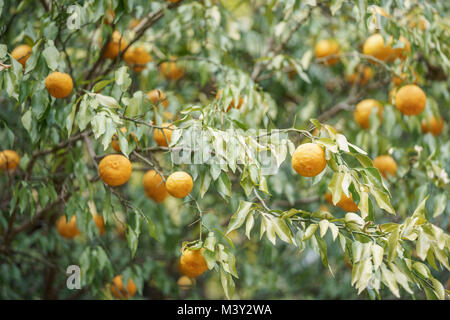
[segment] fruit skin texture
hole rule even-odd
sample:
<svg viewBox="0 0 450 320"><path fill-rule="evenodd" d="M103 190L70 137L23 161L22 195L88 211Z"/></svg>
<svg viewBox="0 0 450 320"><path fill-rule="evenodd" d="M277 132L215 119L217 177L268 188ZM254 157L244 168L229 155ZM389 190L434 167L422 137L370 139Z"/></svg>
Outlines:
<svg viewBox="0 0 450 320"><path fill-rule="evenodd" d="M179 269L182 274L190 278L195 278L203 274L208 269L206 261L202 254L205 248L198 250L190 250L188 249L184 250L180 259Z"/></svg>
<svg viewBox="0 0 450 320"><path fill-rule="evenodd" d="M396 92L395 97L395 103L398 110L402 113L406 115L417 115L421 113L425 109L426 103L426 96L422 89L416 85L409 84L402 87Z"/></svg>
<svg viewBox="0 0 450 320"><path fill-rule="evenodd" d="M65 238L70 239L71 239L77 236L80 232L77 226L76 221L76 217L72 216L68 223L64 214L57 220L57 230L60 235Z"/></svg>
<svg viewBox="0 0 450 320"><path fill-rule="evenodd" d="M5 151L0 151L0 170L7 170L11 172L13 172L18 166L20 162L20 156L15 151L11 150L3 150Z"/></svg>
<svg viewBox="0 0 450 320"><path fill-rule="evenodd" d="M112 154L105 157L100 161L98 169L99 175L103 182L110 186L119 186L125 184L129 179L131 175L132 169L131 163L125 156L117 154Z"/></svg>
<svg viewBox="0 0 450 320"><path fill-rule="evenodd" d="M166 188L169 194L177 198L183 198L188 195L191 191L193 187L193 182L192 177L187 173L182 171L178 171L173 173L167 178L166 183Z"/></svg>
<svg viewBox="0 0 450 320"><path fill-rule="evenodd" d="M118 299L127 299L135 295L137 288L134 282L130 277L126 288L124 288L123 283L123 278L122 274L117 276L112 279L112 283L110 287L111 293Z"/></svg>
<svg viewBox="0 0 450 320"><path fill-rule="evenodd" d="M369 128L370 122L370 116L373 108L378 108L378 115L380 119L382 122L383 106L377 100L371 99L366 99L361 101L356 105L356 107L354 113L354 118L355 120L361 127L366 129Z"/></svg>
<svg viewBox="0 0 450 320"><path fill-rule="evenodd" d="M431 132L434 136L438 136L443 130L444 126L444 121L442 117L440 117L437 120L435 116L433 116L428 119L429 120L423 119L421 124L422 132L425 133Z"/></svg>
<svg viewBox="0 0 450 320"><path fill-rule="evenodd" d="M291 161L293 169L299 174L306 177L312 177L317 175L322 172L325 168L327 164L323 148L316 144L310 143L306 143L297 147L292 156L292 160Z"/></svg>
<svg viewBox="0 0 450 320"><path fill-rule="evenodd" d="M177 80L181 78L184 74L184 70L177 65L175 61L165 61L167 62L163 62L160 66L160 71L166 79L171 80ZM172 57L169 59L176 59L176 57Z"/></svg>
<svg viewBox="0 0 450 320"><path fill-rule="evenodd" d="M381 34L378 33L373 35L366 39L363 46L363 52L365 55L369 55L379 60L384 61L388 60L392 54L392 49L390 45L385 46L383 36L382 38Z"/></svg>
<svg viewBox="0 0 450 320"><path fill-rule="evenodd" d="M103 53L103 58L110 59L115 59L119 53L123 51L127 46L127 42L126 41L118 31L114 31L111 38L112 38L110 42L107 44Z"/></svg>
<svg viewBox="0 0 450 320"><path fill-rule="evenodd" d="M24 44L22 44L13 49L12 53L11 51L11 56L16 60L25 68L26 61L27 61L30 56L32 52L32 48L28 45Z"/></svg>
<svg viewBox="0 0 450 320"><path fill-rule="evenodd" d="M162 90L158 89L155 89L148 92L147 95L150 101L154 104L162 104L165 110L168 106L168 100L166 95Z"/></svg>
<svg viewBox="0 0 450 320"><path fill-rule="evenodd" d="M133 71L138 72L140 72L144 70L146 66L145 65L150 62L152 61L152 59L150 55L145 48L141 46L138 46L134 48L130 48L124 53L123 58L126 63L131 66L132 66Z"/></svg>
<svg viewBox="0 0 450 320"><path fill-rule="evenodd" d="M161 176L154 170L150 170L145 173L143 180L143 184L144 190L147 196L155 201L155 202L160 203L164 201L168 194L165 184Z"/></svg>
<svg viewBox="0 0 450 320"><path fill-rule="evenodd" d="M228 106L226 110L227 113L231 108L241 109L243 102L243 98L241 97L239 97L239 102L236 107L235 102L233 98L232 100ZM219 99L223 91L223 89L218 90L218 91L216 95L216 99Z"/></svg>
<svg viewBox="0 0 450 320"><path fill-rule="evenodd" d="M322 39L315 44L314 50L316 58L323 58L334 55L338 55L339 53L339 45L336 40L328 39ZM328 58L324 63L325 65L330 66L335 64L339 61L339 57Z"/></svg>
<svg viewBox="0 0 450 320"><path fill-rule="evenodd" d="M167 147L170 142L172 133L174 127L172 124L168 123L162 123L161 127L163 128L161 129L154 129L153 137L156 143L160 146L162 146Z"/></svg>
<svg viewBox="0 0 450 320"><path fill-rule="evenodd" d="M69 74L58 72L53 72L46 77L45 84L47 89L50 95L56 98L64 98L70 95L73 88L73 83L72 79Z"/></svg>
<svg viewBox="0 0 450 320"><path fill-rule="evenodd" d="M387 155L377 156L373 161L373 163L374 167L378 169L383 177L386 178L388 174L392 176L392 177L395 176L397 169L397 165L395 161L391 156Z"/></svg>
<svg viewBox="0 0 450 320"><path fill-rule="evenodd" d="M341 199L335 204L343 210L347 212L357 212L359 209L357 205L353 200L351 195L350 193L350 198L348 197L343 193L341 195ZM330 204L334 206L333 202L332 201L332 197L331 193L325 193L325 198Z"/></svg>

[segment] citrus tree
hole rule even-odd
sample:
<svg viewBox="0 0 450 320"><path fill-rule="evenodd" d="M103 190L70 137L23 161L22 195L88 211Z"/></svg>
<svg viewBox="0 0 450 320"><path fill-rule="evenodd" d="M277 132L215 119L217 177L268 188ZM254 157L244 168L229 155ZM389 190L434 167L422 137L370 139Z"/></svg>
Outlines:
<svg viewBox="0 0 450 320"><path fill-rule="evenodd" d="M0 150L0 298L26 298L238 298L446 298L450 248L448 198L449 143L446 121L449 117L449 2L441 1L250 0L246 1L192 0L148 1L92 0L86 1L0 1Z"/></svg>

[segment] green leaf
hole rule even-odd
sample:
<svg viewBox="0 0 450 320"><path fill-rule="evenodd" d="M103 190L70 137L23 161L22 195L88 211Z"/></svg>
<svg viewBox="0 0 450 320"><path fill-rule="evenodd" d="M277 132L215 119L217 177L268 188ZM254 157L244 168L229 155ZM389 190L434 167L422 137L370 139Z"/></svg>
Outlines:
<svg viewBox="0 0 450 320"><path fill-rule="evenodd" d="M242 225L247 217L253 204L252 202L240 201L237 211L234 213L229 222L226 234L228 234L232 231L237 229L242 226Z"/></svg>
<svg viewBox="0 0 450 320"><path fill-rule="evenodd" d="M227 299L231 299L232 298L234 294L235 286L234 282L230 273L225 272L223 268L220 268L220 278L222 286L226 295Z"/></svg>
<svg viewBox="0 0 450 320"><path fill-rule="evenodd" d="M399 232L400 226L398 225L391 233L388 239L388 250L387 255L388 261L391 261L396 257L397 253L397 247L399 239Z"/></svg>
<svg viewBox="0 0 450 320"><path fill-rule="evenodd" d="M311 224L310 224L305 231L305 233L302 239L302 241L305 241L311 238L314 234L318 227L318 224L313 224L315 223Z"/></svg>
<svg viewBox="0 0 450 320"><path fill-rule="evenodd" d="M43 50L42 54L48 66L52 71L56 71L57 70L60 59L60 55L57 49L52 45L47 47Z"/></svg>

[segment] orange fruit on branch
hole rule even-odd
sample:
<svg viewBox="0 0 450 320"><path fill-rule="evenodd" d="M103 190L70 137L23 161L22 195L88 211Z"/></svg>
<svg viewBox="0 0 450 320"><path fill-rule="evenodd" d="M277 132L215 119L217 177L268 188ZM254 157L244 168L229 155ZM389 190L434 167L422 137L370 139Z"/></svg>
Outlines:
<svg viewBox="0 0 450 320"><path fill-rule="evenodd" d="M322 147L316 144L312 143L306 143L297 147L292 156L292 160L291 161L293 169L299 174L306 177L311 177L315 176L319 174L325 169L327 162L326 163L325 153Z"/></svg>
<svg viewBox="0 0 450 320"><path fill-rule="evenodd" d="M121 152L119 141L119 138L117 134L114 134L112 138L111 145L113 149L117 152ZM136 136L135 136L133 132L131 132L128 136L128 141L130 141L130 138L133 137L137 144L138 141ZM122 133L126 133L127 131L126 127L123 127L119 129Z"/></svg>
<svg viewBox="0 0 450 320"><path fill-rule="evenodd" d="M347 197L343 192L341 195L341 199L334 205L332 201L332 197L331 193L326 192L325 197L326 201L330 203L331 205L340 207L343 210L347 212L356 212L359 210L357 204L353 201L351 192L349 197Z"/></svg>
<svg viewBox="0 0 450 320"><path fill-rule="evenodd" d="M367 99L360 101L356 106L354 113L354 118L355 120L361 127L366 129L369 128L370 123L370 116L373 108L377 108L380 121L382 121L383 107L377 100L371 99Z"/></svg>
<svg viewBox="0 0 450 320"><path fill-rule="evenodd" d="M111 293L118 299L127 299L135 295L137 288L132 278L129 278L126 288L124 288L123 281L123 276L121 275L117 275L119 276L114 277L110 286Z"/></svg>
<svg viewBox="0 0 450 320"><path fill-rule="evenodd" d="M145 48L141 46L136 46L138 47L130 48L124 53L123 58L126 63L131 66L133 71L138 72L142 72L145 68L147 63L151 62L152 60L151 56Z"/></svg>
<svg viewBox="0 0 450 320"><path fill-rule="evenodd" d="M112 35L111 39L106 46L104 51L103 54L103 58L110 59L115 59L120 52L125 51L123 50L127 47L127 43L126 41L118 31L114 31Z"/></svg>
<svg viewBox="0 0 450 320"><path fill-rule="evenodd" d="M175 61L167 61L160 64L160 71L165 78L169 80L177 80L181 78L184 74L184 69L179 66ZM171 60L176 60L176 57L170 57Z"/></svg>
<svg viewBox="0 0 450 320"><path fill-rule="evenodd" d="M60 235L65 238L70 239L71 239L77 236L80 232L77 226L76 220L76 216L72 216L68 223L65 215L62 215L57 221L57 230Z"/></svg>
<svg viewBox="0 0 450 320"><path fill-rule="evenodd" d="M32 52L32 48L28 45L24 44L22 44L13 49L12 53L11 51L11 56L16 60L25 68L26 61L27 61L30 56Z"/></svg>
<svg viewBox="0 0 450 320"><path fill-rule="evenodd" d="M12 172L17 168L20 162L20 156L15 151L11 150L3 150L5 151L0 151L0 170L6 170Z"/></svg>
<svg viewBox="0 0 450 320"><path fill-rule="evenodd" d="M155 141L159 146L168 147L168 144L170 144L172 133L172 132L175 128L175 126L169 123L162 123L161 126L162 129L158 128L154 129L153 136L153 137Z"/></svg>
<svg viewBox="0 0 450 320"><path fill-rule="evenodd" d="M179 271L185 276L191 278L195 278L201 275L208 270L207 264L205 259L202 254L205 249L203 248L199 250L195 250L185 249L182 254L180 260L179 267Z"/></svg>
<svg viewBox="0 0 450 320"><path fill-rule="evenodd" d="M168 195L167 189L166 188L165 183L160 175L154 170L150 170L145 173L143 180L143 184L144 190L146 195L153 200L158 203L163 202Z"/></svg>
<svg viewBox="0 0 450 320"><path fill-rule="evenodd" d="M423 119L421 123L421 128L423 133L427 133L429 132L433 134L434 136L438 136L443 130L444 126L444 121L442 117L440 115L438 119L434 116L431 116L431 117L427 119Z"/></svg>
<svg viewBox="0 0 450 320"><path fill-rule="evenodd" d="M150 101L155 105L162 104L165 109L168 107L168 100L166 95L162 90L158 89L155 89L148 92L147 95Z"/></svg>
<svg viewBox="0 0 450 320"><path fill-rule="evenodd" d="M426 96L422 89L416 85L410 84L402 87L396 91L395 98L395 103L398 110L402 113L406 115L417 115L421 113L425 109L426 103Z"/></svg>
<svg viewBox="0 0 450 320"><path fill-rule="evenodd" d="M373 160L373 164L375 168L377 168L383 177L386 178L388 174L392 176L392 177L395 176L397 169L397 165L395 160L389 155L383 155L377 157Z"/></svg>
<svg viewBox="0 0 450 320"><path fill-rule="evenodd" d="M131 163L125 156L117 154L111 154L103 158L100 162L98 168L99 175L103 182L110 186L119 186L125 184L129 179L131 175L132 169Z"/></svg>
<svg viewBox="0 0 450 320"><path fill-rule="evenodd" d="M183 171L178 171L169 175L166 181L166 188L168 193L173 196L177 198L184 198L190 193L193 188L193 181L191 176L187 173Z"/></svg>
<svg viewBox="0 0 450 320"><path fill-rule="evenodd" d="M388 60L392 54L392 49L390 43L386 46L383 38L381 34L377 33L367 38L363 45L363 53L366 55L371 56L379 60L384 61ZM374 61L368 60L373 63Z"/></svg>
<svg viewBox="0 0 450 320"><path fill-rule="evenodd" d="M46 77L45 84L46 88L50 95L56 98L64 98L70 95L73 88L73 83L72 79L70 75L66 73L56 72L52 72Z"/></svg>
<svg viewBox="0 0 450 320"><path fill-rule="evenodd" d="M325 58L330 57L323 62L323 63L328 66L334 65L335 64L339 61L339 57L336 56L339 54L339 45L337 41L333 39L322 39L315 44L314 50L316 58L320 59L321 58Z"/></svg>

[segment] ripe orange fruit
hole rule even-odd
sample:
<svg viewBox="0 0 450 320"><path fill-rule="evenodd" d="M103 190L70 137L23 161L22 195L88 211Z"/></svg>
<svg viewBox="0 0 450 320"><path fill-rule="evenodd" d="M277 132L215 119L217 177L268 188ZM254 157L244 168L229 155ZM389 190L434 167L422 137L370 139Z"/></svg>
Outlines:
<svg viewBox="0 0 450 320"><path fill-rule="evenodd" d="M376 157L373 161L373 163L374 167L378 169L381 174L384 178L387 178L387 174L389 174L393 177L395 176L397 169L397 165L395 160L389 155L384 155Z"/></svg>
<svg viewBox="0 0 450 320"><path fill-rule="evenodd" d="M206 261L202 254L204 248L199 250L195 250L185 249L182 254L180 259L179 270L182 274L190 278L195 278L199 276L204 273L208 269Z"/></svg>
<svg viewBox="0 0 450 320"><path fill-rule="evenodd" d="M167 108L168 106L168 100L166 95L162 90L158 89L156 89L149 91L147 94L148 97L151 102L156 105L158 104L162 104L164 108Z"/></svg>
<svg viewBox="0 0 450 320"><path fill-rule="evenodd" d="M416 85L410 84L402 87L396 92L395 97L395 103L398 110L402 113L406 115L417 115L421 113L424 109L426 105L426 96L422 89Z"/></svg>
<svg viewBox="0 0 450 320"><path fill-rule="evenodd" d="M57 220L57 230L60 235L65 238L70 239L71 239L77 236L80 232L77 226L76 220L76 216L72 216L68 223L64 214Z"/></svg>
<svg viewBox="0 0 450 320"><path fill-rule="evenodd" d="M377 108L378 110L378 114L380 121L382 121L383 107L377 100L371 99L367 99L360 101L356 106L354 113L354 118L357 123L363 128L369 128L370 116L373 108Z"/></svg>
<svg viewBox="0 0 450 320"><path fill-rule="evenodd" d="M335 56L339 54L339 45L337 41L333 39L322 39L315 44L314 50L316 58L325 58L331 56ZM324 64L328 66L334 65L335 64L339 61L339 57L330 57L329 59L325 60Z"/></svg>
<svg viewBox="0 0 450 320"><path fill-rule="evenodd" d="M15 151L11 150L3 150L5 151L0 151L0 170L6 170L12 172L17 168L20 162L20 156Z"/></svg>
<svg viewBox="0 0 450 320"><path fill-rule="evenodd" d="M123 283L123 277L122 275L118 275L113 278L112 283L110 286L111 293L118 299L127 299L135 295L137 288L133 280L134 279L129 278L128 283L126 288L124 288Z"/></svg>
<svg viewBox="0 0 450 320"><path fill-rule="evenodd" d="M316 144L312 143L306 143L297 147L292 156L292 160L291 161L293 169L299 174L306 177L312 177L317 175L325 169L327 162L326 163L325 153L322 147Z"/></svg>
<svg viewBox="0 0 450 320"><path fill-rule="evenodd" d="M391 58L393 60L397 60L395 59L399 58L402 60L404 60L406 58L407 52L408 54L411 50L411 46L409 42L405 37L401 36L400 35L399 41L403 43L403 48L397 48L393 49L392 55Z"/></svg>
<svg viewBox="0 0 450 320"><path fill-rule="evenodd" d="M133 71L138 72L142 72L145 68L147 63L151 62L152 60L151 56L145 48L141 46L136 46L138 47L130 48L124 53L123 58L126 63L131 66Z"/></svg>
<svg viewBox="0 0 450 320"><path fill-rule="evenodd" d="M444 126L444 121L442 117L440 116L437 120L435 116L431 116L431 117L427 119L423 119L421 124L422 132L425 133L431 132L434 136L438 136L443 130Z"/></svg>
<svg viewBox="0 0 450 320"><path fill-rule="evenodd" d="M103 58L110 59L115 59L119 53L123 51L127 46L127 42L126 41L118 31L114 31L112 35L111 39L106 46L106 47L103 53Z"/></svg>
<svg viewBox="0 0 450 320"><path fill-rule="evenodd" d="M57 72L51 72L47 77L45 81L45 85L50 95L56 98L64 98L70 95L73 88L73 83L72 79L69 74L65 73Z"/></svg>
<svg viewBox="0 0 450 320"><path fill-rule="evenodd" d="M177 198L183 198L188 195L191 191L193 187L193 181L191 176L187 173L183 171L178 171L169 175L166 181L166 188L169 194Z"/></svg>
<svg viewBox="0 0 450 320"><path fill-rule="evenodd" d="M235 102L233 98L232 100L228 106L226 110L227 113L231 108L241 109L243 102L243 98L241 97L239 97L239 102L236 107ZM218 91L216 95L216 99L219 99L223 91L223 89L218 90Z"/></svg>
<svg viewBox="0 0 450 320"><path fill-rule="evenodd" d="M160 66L160 71L165 78L169 80L177 80L181 78L184 74L184 72L183 68L179 67L175 61L165 61L167 62L163 62ZM171 60L176 60L176 57L170 57Z"/></svg>
<svg viewBox="0 0 450 320"><path fill-rule="evenodd" d="M169 123L162 123L161 126L162 129L156 128L158 129L154 129L153 136L154 139L156 143L160 146L162 146L167 147L171 140L172 132L175 128L175 126Z"/></svg>
<svg viewBox="0 0 450 320"><path fill-rule="evenodd" d="M364 86L373 76L373 72L372 68L365 66L360 65L354 73L347 77L347 81L352 84L359 83Z"/></svg>
<svg viewBox="0 0 450 320"><path fill-rule="evenodd" d="M103 235L105 233L105 229L104 220L103 216L98 214L93 214L93 219L99 231L100 235Z"/></svg>
<svg viewBox="0 0 450 320"><path fill-rule="evenodd" d="M121 152L120 146L119 143L119 139L117 134L114 134L112 138L111 145L113 149L117 152ZM128 136L128 141L130 141L130 138L133 137L137 144L138 141L137 138L132 131ZM122 133L126 133L127 131L126 127L123 127L119 129Z"/></svg>
<svg viewBox="0 0 450 320"><path fill-rule="evenodd" d="M11 51L11 56L16 60L25 68L26 61L27 61L30 56L32 52L32 48L28 45L24 44L22 44L13 49L12 53Z"/></svg>
<svg viewBox="0 0 450 320"><path fill-rule="evenodd" d="M143 180L143 184L144 190L147 196L153 200L158 203L163 202L168 195L168 193L164 182L161 176L154 170L150 170L145 173Z"/></svg>
<svg viewBox="0 0 450 320"><path fill-rule="evenodd" d="M341 198L336 204L336 206L340 207L342 209L347 212L356 212L359 210L357 204L353 201L352 196L352 194L350 194L350 198L348 197L343 193L341 194ZM334 205L332 201L332 197L331 193L326 193L325 196L326 201L330 203L330 204L334 206Z"/></svg>
<svg viewBox="0 0 450 320"><path fill-rule="evenodd" d="M99 175L103 182L110 186L119 186L125 184L129 179L131 175L132 169L131 163L125 156L117 154L110 154L105 157L100 161L98 169Z"/></svg>
<svg viewBox="0 0 450 320"><path fill-rule="evenodd" d="M188 290L192 287L193 283L193 280L186 276L182 276L178 279L177 283L180 289L183 290Z"/></svg>
<svg viewBox="0 0 450 320"><path fill-rule="evenodd" d="M392 54L392 49L390 45L391 44L389 44L385 46L384 40L381 34L377 33L367 38L363 45L363 53L366 55L372 56L377 59L382 61L386 61Z"/></svg>

